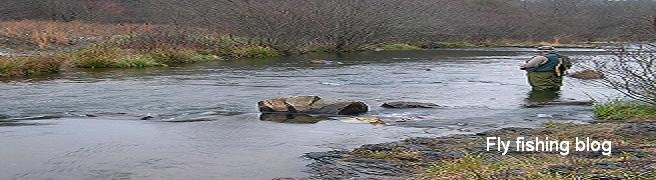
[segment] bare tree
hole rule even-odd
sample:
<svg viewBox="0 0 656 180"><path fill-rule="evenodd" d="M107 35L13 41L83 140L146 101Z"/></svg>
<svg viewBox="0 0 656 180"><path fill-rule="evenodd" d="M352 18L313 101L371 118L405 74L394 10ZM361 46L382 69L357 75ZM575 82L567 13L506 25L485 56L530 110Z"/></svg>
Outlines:
<svg viewBox="0 0 656 180"><path fill-rule="evenodd" d="M0 19L8 20L17 19L45 19L59 21L69 21L73 20L116 23L131 22L166 24L174 26L199 27L213 30L226 34L237 35L281 51L294 51L310 46L319 46L339 51L357 50L363 47L383 43L401 42L406 43L424 43L453 40L487 40L508 39L521 41L528 40L540 40L569 39L573 41L588 41L609 39L638 40L648 40L653 38L656 30L652 28L656 10L656 2L651 0L614 1L598 0L577 1L559 0L192 0L188 1L172 0L141 0L137 1L115 0L7 0L0 8Z"/></svg>
<svg viewBox="0 0 656 180"><path fill-rule="evenodd" d="M611 52L615 53L615 58L608 60L599 60L595 61L595 68L604 74L604 78L599 81L601 84L616 90L633 99L654 105L656 105L656 44L647 44L636 47L623 47L615 49Z"/></svg>

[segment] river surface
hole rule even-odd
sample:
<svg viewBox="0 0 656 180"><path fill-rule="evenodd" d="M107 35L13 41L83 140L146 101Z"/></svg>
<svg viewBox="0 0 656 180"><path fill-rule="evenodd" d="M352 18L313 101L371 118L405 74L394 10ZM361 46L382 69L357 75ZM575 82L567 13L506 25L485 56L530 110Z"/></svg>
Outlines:
<svg viewBox="0 0 656 180"><path fill-rule="evenodd" d="M311 163L300 156L308 152L349 149L365 144L380 143L421 136L433 137L457 133L473 133L505 127L535 127L549 121L591 121L591 108L584 106L548 106L527 109L525 105L540 98L531 93L524 73L516 66L535 54L530 49L512 48L493 49L441 50L372 52L341 55L309 55L267 60L234 60L178 67L134 70L70 71L52 78L1 82L0 90L0 179L270 179L276 177L307 177L305 165ZM257 102L263 99L297 95L318 95L325 98L338 98L365 101L370 107L370 112L361 116L383 118L389 125L355 124L333 119L310 123L284 123L261 120L257 108ZM601 98L613 94L610 90L593 86L580 80L566 78L564 87L555 101L589 101L591 97ZM392 110L378 107L386 101L417 101L439 104L442 108ZM603 51L592 49L561 49L562 53L576 59L588 59L592 56L605 57ZM328 59L336 63L324 65L310 64L311 59ZM153 116L148 120L140 120L146 116Z"/></svg>

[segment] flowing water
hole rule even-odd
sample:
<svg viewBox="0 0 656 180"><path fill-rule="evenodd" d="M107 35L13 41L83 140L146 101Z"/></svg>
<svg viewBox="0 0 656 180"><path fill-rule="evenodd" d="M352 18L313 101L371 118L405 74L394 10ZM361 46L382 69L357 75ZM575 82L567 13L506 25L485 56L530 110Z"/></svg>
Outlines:
<svg viewBox="0 0 656 180"><path fill-rule="evenodd" d="M374 52L340 55L310 55L268 60L237 60L159 69L90 71L67 72L57 77L0 83L0 179L270 179L276 177L302 177L309 161L302 158L303 153L339 149L349 149L365 144L386 142L421 136L439 136L457 133L473 133L504 127L536 127L547 121L572 121L583 122L592 120L590 106L550 106L527 108L523 105L536 100L536 94L531 94L523 72L516 67L534 54L530 49L501 48L496 49L441 50ZM262 120L255 104L262 99L296 95L318 95L323 97L359 100L370 104L370 112L361 116L383 118L389 125L354 124L331 119L312 123L284 123ZM555 101L585 101L613 93L609 90L592 86L575 79L566 78L564 87ZM385 109L378 107L386 101L414 101L435 103L443 107L431 109ZM577 59L605 53L592 49L562 49L563 53ZM329 59L336 63L323 65L310 64L309 59ZM154 117L147 120L140 120L146 116Z"/></svg>

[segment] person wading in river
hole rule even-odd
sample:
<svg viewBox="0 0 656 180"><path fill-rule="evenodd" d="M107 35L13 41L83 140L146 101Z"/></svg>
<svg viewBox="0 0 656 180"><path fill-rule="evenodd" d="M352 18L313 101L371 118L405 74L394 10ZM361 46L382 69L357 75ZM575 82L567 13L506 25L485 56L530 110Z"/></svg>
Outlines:
<svg viewBox="0 0 656 180"><path fill-rule="evenodd" d="M561 86L564 74L566 70L571 67L571 62L567 56L563 56L557 53L553 47L549 46L542 46L538 48L539 54L520 66L521 69L527 71L528 80L534 91L559 91Z"/></svg>

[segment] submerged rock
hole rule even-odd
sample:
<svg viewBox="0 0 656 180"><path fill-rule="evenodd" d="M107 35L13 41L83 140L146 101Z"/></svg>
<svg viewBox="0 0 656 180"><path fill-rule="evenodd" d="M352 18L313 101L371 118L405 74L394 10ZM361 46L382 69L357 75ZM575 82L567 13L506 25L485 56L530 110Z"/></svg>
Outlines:
<svg viewBox="0 0 656 180"><path fill-rule="evenodd" d="M351 118L346 118L341 120L342 122L351 123L367 123L375 125L384 125L386 124L385 121L381 120L380 118L374 117L353 117Z"/></svg>
<svg viewBox="0 0 656 180"><path fill-rule="evenodd" d="M62 116L58 115L43 115L39 116L33 116L27 117L13 118L10 120L42 120L55 119L62 118Z"/></svg>
<svg viewBox="0 0 656 180"><path fill-rule="evenodd" d="M439 107L439 105L431 103L412 102L405 102L400 101L396 102L387 102L382 105L381 106L381 107L388 108L432 108Z"/></svg>
<svg viewBox="0 0 656 180"><path fill-rule="evenodd" d="M524 105L525 108L536 108L548 106L589 106L593 105L593 102L589 101L552 101L554 102L549 102L533 103L529 103Z"/></svg>
<svg viewBox="0 0 656 180"><path fill-rule="evenodd" d="M587 69L589 70L584 70L571 73L568 74L568 76L574 78L587 80L592 79L600 79L604 77L604 75L600 72L595 70L591 70Z"/></svg>
<svg viewBox="0 0 656 180"><path fill-rule="evenodd" d="M323 60L320 59L316 60L311 60L310 63L313 64L322 64L326 65L337 64L343 64L340 62L333 61L327 60Z"/></svg>
<svg viewBox="0 0 656 180"><path fill-rule="evenodd" d="M322 116L314 116L303 114L297 114L277 113L264 113L260 115L260 120L265 121L269 121L281 123L302 124L311 124L316 123L323 120L327 120L329 118Z"/></svg>
<svg viewBox="0 0 656 180"><path fill-rule="evenodd" d="M354 115L364 113L368 111L368 107L364 102L345 100L337 100L323 99L317 96L297 96L293 97L270 99L258 102L260 112L267 113L287 113L310 114L335 115Z"/></svg>
<svg viewBox="0 0 656 180"><path fill-rule="evenodd" d="M147 115L140 118L140 120L149 120L154 118L156 117L152 116L149 112Z"/></svg>

